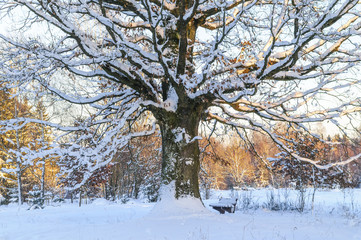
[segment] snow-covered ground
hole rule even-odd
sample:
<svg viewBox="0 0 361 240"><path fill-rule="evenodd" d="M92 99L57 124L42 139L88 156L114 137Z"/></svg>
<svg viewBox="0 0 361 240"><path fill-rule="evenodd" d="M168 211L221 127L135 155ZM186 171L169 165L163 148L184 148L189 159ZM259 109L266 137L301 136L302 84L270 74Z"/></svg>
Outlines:
<svg viewBox="0 0 361 240"><path fill-rule="evenodd" d="M268 206L280 204L291 208L299 206L297 192L288 190L263 190L258 190L234 192L228 191L213 191L211 199L204 201L206 209L196 204L191 199L160 204L145 203L141 201L130 201L126 204L110 202L100 198L91 203L80 207L76 204L63 204L59 206L48 206L42 210L27 210L26 205L20 208L16 206L0 206L0 240L33 239L56 240L54 239L69 240L73 239L96 240L129 239L138 240L171 240L175 239L186 240L208 240L212 239L217 240L225 239L230 240L276 240L280 239L293 240L306 240L310 239L319 240L361 240L361 190L344 190L318 191L316 194L314 211L311 210L311 189L306 194L306 209L302 214L296 210L278 211L271 211ZM227 197L231 195L239 198L239 208L235 214L221 214L209 208L209 204L217 202L220 196Z"/></svg>

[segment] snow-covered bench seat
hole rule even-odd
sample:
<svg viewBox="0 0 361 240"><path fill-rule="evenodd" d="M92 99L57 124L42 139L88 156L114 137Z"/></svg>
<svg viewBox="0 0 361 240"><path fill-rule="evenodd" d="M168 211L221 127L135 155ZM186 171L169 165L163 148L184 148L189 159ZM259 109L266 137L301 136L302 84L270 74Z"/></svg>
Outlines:
<svg viewBox="0 0 361 240"><path fill-rule="evenodd" d="M229 213L233 213L235 212L236 204L238 199L236 198L221 198L218 203L208 205L210 206L214 209L218 211L222 214L224 214L226 210Z"/></svg>

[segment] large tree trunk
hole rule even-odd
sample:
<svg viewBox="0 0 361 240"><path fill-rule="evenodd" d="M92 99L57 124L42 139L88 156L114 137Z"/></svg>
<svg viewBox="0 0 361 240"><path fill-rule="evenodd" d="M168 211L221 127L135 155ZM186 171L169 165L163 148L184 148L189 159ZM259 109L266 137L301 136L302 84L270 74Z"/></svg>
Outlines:
<svg viewBox="0 0 361 240"><path fill-rule="evenodd" d="M176 112L163 112L160 114L155 114L160 127L162 138L162 186L174 188L174 197L177 199L184 197L189 197L200 198L198 176L200 168L200 162L199 157L200 153L198 141L198 129L203 108L201 104L196 104L188 100L183 106L180 103Z"/></svg>

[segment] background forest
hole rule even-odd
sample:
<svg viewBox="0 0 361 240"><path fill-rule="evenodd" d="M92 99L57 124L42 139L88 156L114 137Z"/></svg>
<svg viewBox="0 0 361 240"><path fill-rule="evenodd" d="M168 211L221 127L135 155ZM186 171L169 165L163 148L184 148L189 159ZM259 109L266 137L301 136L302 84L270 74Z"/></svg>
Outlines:
<svg viewBox="0 0 361 240"><path fill-rule="evenodd" d="M77 165L76 159L69 154L64 158L56 157L51 149L53 140L56 134L42 124L31 123L12 130L1 129L6 133L0 134L0 204L16 203L21 204L25 202L31 206L41 207L54 201L72 200L79 199L79 204L98 198L105 198L109 200L119 200L126 202L130 199L146 198L150 202L157 201L161 178L161 141L158 130L154 135L133 138L125 147L118 149L116 155L109 164L93 172L86 182L81 183L88 172ZM333 167L326 169L320 169L309 163L302 162L281 151L273 142L264 135L256 133L250 136L250 144L246 145L237 138L236 133L229 129L214 129L214 135L201 140L201 159L200 184L204 199L209 199L210 189L242 189L271 187L276 188L292 188L300 190L311 187L315 189L322 188L349 188L360 187L361 177L361 164L358 160L346 165ZM286 135L294 141L285 143L301 156L313 159L324 159L322 165L345 160L361 151L360 145L361 139L357 138L351 139L339 134L327 137L327 143L321 141L316 137L306 133L293 131L280 124L274 131L279 135ZM42 99L36 102L31 103L26 99L4 89L0 94L0 113L1 121L15 118L28 117L33 117L44 121L49 118ZM142 130L147 127L148 118L142 118L134 123L133 127ZM325 134L326 130L319 124L319 134ZM81 119L75 118L74 123L81 124ZM203 126L203 131L213 131Z"/></svg>

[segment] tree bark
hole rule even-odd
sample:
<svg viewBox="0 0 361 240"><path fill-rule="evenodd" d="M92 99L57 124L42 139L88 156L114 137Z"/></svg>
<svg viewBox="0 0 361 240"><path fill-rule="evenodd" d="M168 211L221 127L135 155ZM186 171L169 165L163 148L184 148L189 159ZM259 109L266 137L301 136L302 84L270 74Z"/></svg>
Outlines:
<svg viewBox="0 0 361 240"><path fill-rule="evenodd" d="M198 175L200 168L200 162L199 157L200 153L198 141L198 129L203 109L202 104L197 104L193 101L188 99L184 104L179 104L176 112L158 112L154 114L158 121L160 127L162 138L162 186L170 187L174 187L175 198L189 197L200 198Z"/></svg>
<svg viewBox="0 0 361 240"><path fill-rule="evenodd" d="M42 163L42 169L41 184L41 197L42 201L45 201L45 171L46 169L45 160L44 158L41 160L45 161Z"/></svg>
<svg viewBox="0 0 361 240"><path fill-rule="evenodd" d="M81 207L82 201L82 190L80 190L79 193L79 207Z"/></svg>
<svg viewBox="0 0 361 240"><path fill-rule="evenodd" d="M18 201L18 205L22 205L23 203L23 196L22 192L23 190L22 181L21 176L22 178L22 173L20 164L18 162L17 167L18 169L17 174L17 187Z"/></svg>

